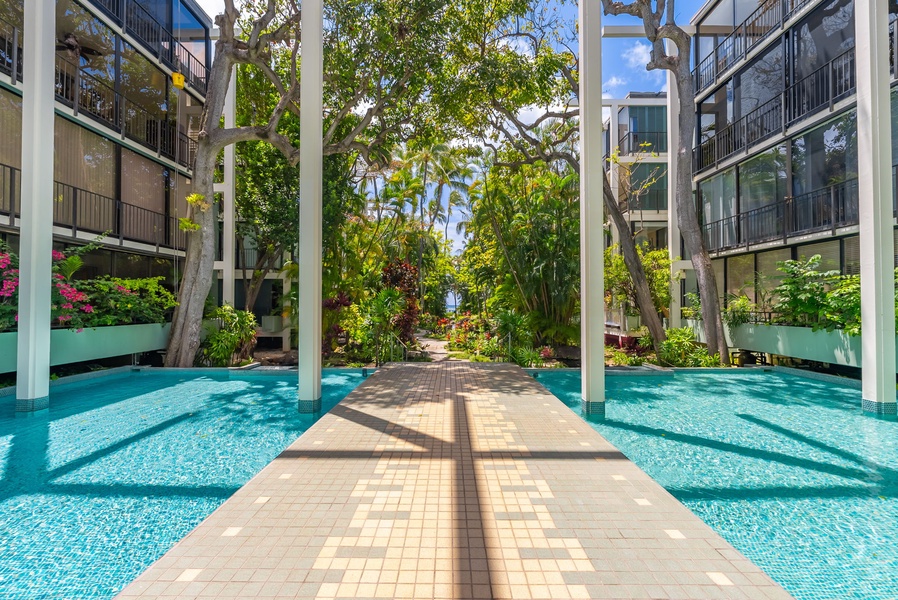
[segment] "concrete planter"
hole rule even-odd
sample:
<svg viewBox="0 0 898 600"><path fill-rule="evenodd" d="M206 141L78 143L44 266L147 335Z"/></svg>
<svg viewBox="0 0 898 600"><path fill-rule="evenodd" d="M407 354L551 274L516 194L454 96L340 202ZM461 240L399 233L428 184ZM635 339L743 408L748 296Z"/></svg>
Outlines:
<svg viewBox="0 0 898 600"><path fill-rule="evenodd" d="M51 331L51 365L53 366L164 349L167 345L171 324L144 324L116 326L86 329L80 332L67 329L55 329ZM17 332L0 333L0 374L16 371Z"/></svg>
<svg viewBox="0 0 898 600"><path fill-rule="evenodd" d="M812 361L856 367L861 367L861 336L849 336L838 330L830 331L814 331L809 327L801 327L745 324L728 331L727 340L730 347L791 357ZM704 335L700 321L686 321L695 331L697 341L704 342Z"/></svg>

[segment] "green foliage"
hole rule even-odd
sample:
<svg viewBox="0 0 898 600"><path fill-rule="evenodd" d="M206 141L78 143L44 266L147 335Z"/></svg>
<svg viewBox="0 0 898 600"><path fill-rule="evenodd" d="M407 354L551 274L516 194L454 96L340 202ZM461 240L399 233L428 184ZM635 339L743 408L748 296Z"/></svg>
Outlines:
<svg viewBox="0 0 898 600"><path fill-rule="evenodd" d="M686 305L681 308L681 313L684 318L691 319L702 320L702 315L701 300L699 295L694 292L689 292L685 294Z"/></svg>
<svg viewBox="0 0 898 600"><path fill-rule="evenodd" d="M689 327L682 328L672 328L667 330L667 338L661 343L659 361L665 365L675 367L711 367L720 365L720 355L709 355L707 349L696 342L693 330Z"/></svg>
<svg viewBox="0 0 898 600"><path fill-rule="evenodd" d="M821 259L820 255L815 255L806 261L792 260L777 262L777 269L785 274L775 291L777 299L773 309L782 319L790 324L816 326L827 316L827 289L831 284L838 283L839 271L817 271Z"/></svg>
<svg viewBox="0 0 898 600"><path fill-rule="evenodd" d="M841 329L848 335L853 336L861 335L861 302L860 277L856 275L848 275L840 278L834 283L826 295L825 307L821 324L826 330Z"/></svg>
<svg viewBox="0 0 898 600"><path fill-rule="evenodd" d="M612 365L623 366L640 366L645 363L643 358L635 354L629 354L623 350L616 348L606 347L606 358L609 359Z"/></svg>
<svg viewBox="0 0 898 600"><path fill-rule="evenodd" d="M394 339L398 339L397 333L398 329L396 323L406 308L406 298L398 288L386 287L379 292L371 301L368 307L367 314L368 335L370 335L374 350L375 361L379 366L387 356L386 350L390 347Z"/></svg>
<svg viewBox="0 0 898 600"><path fill-rule="evenodd" d="M239 365L245 360L250 357L256 342L256 323L255 316L250 312L235 310L231 305L222 305L207 315L215 324L201 344L197 359L202 366L227 367Z"/></svg>
<svg viewBox="0 0 898 600"><path fill-rule="evenodd" d="M180 231L190 232L194 232L199 231L200 225L191 219L187 217L182 217L178 219L179 227Z"/></svg>
<svg viewBox="0 0 898 600"><path fill-rule="evenodd" d="M646 274L653 303L657 312L661 314L669 308L671 300L671 261L667 249L652 250L647 244L637 245L637 250ZM625 302L632 311L638 311L638 306L636 298L636 290L625 262L617 245L606 248L605 253L605 292L617 300Z"/></svg>
<svg viewBox="0 0 898 600"><path fill-rule="evenodd" d="M94 310L82 325L88 327L129 324L134 323L164 323L170 318L172 309L177 305L174 295L162 285L163 277L136 279L126 279L106 277L79 282L79 289L88 294Z"/></svg>
<svg viewBox="0 0 898 600"><path fill-rule="evenodd" d="M751 322L753 317L752 313L757 312L757 307L747 296L730 294L727 300L727 306L722 315L723 322L731 328Z"/></svg>

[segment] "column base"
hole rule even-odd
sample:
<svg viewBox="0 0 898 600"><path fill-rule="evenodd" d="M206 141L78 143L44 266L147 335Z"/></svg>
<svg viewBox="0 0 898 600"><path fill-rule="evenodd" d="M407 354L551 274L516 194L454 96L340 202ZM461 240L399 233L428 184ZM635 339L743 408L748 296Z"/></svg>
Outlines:
<svg viewBox="0 0 898 600"><path fill-rule="evenodd" d="M16 401L15 411L17 417L21 416L23 417L39 415L49 410L49 396L32 399L23 399L17 398Z"/></svg>
<svg viewBox="0 0 898 600"><path fill-rule="evenodd" d="M605 401L582 401L581 405L583 413L586 417L600 418L600 419L605 417Z"/></svg>
<svg viewBox="0 0 898 600"><path fill-rule="evenodd" d="M879 418L895 419L898 414L898 403L894 402L883 402L871 401L866 399L862 399L862 409L865 414Z"/></svg>
<svg viewBox="0 0 898 600"><path fill-rule="evenodd" d="M298 410L300 414L312 414L320 412L322 407L322 402L320 398L316 400L298 400Z"/></svg>

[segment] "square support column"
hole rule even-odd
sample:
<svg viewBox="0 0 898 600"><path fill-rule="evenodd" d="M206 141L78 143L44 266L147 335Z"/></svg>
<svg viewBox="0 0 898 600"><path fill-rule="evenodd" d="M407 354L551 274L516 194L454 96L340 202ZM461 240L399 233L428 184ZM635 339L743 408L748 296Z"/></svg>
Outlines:
<svg viewBox="0 0 898 600"><path fill-rule="evenodd" d="M302 8L300 173L299 231L299 306L298 367L300 412L318 412L321 407L322 245L323 107L323 0L304 0Z"/></svg>
<svg viewBox="0 0 898 600"><path fill-rule="evenodd" d="M893 219L892 210L890 100L889 93L888 10L885 2L864 1L855 3L856 44L858 156L862 339L862 402L864 411L876 415L896 415L895 293Z"/></svg>
<svg viewBox="0 0 898 600"><path fill-rule="evenodd" d="M55 69L55 0L27 0L24 7L24 42L25 72L23 85L21 218L20 223L20 276L18 318L16 412L25 415L49 409L51 289L53 191L55 103L54 73Z"/></svg>
<svg viewBox="0 0 898 600"><path fill-rule="evenodd" d="M235 269L236 245L235 230L236 220L235 161L235 145L227 145L224 150L224 179L221 187L223 203L222 263L222 303L234 306L236 301L235 288ZM223 115L226 128L236 127L236 66L232 71L224 107Z"/></svg>
<svg viewBox="0 0 898 600"><path fill-rule="evenodd" d="M676 176L679 160L689 160L689 156L681 156L679 152L679 94L675 78L671 71L666 71L667 93L667 134L668 178L667 203L668 249L671 262L671 281L670 285L671 299L669 310L670 314L668 324L672 328L678 328L682 326L681 310L681 298L680 283L677 277L681 271L680 266L685 262L692 268L691 261L682 261L675 260L680 256L681 238L677 215L677 195ZM665 49L672 56L677 54L677 46L666 39Z"/></svg>
<svg viewBox="0 0 898 600"><path fill-rule="evenodd" d="M601 5L597 0L579 2L579 23L580 75L579 88L580 126L581 308L581 365L583 410L588 415L605 416L604 331L604 276L603 155L601 45Z"/></svg>

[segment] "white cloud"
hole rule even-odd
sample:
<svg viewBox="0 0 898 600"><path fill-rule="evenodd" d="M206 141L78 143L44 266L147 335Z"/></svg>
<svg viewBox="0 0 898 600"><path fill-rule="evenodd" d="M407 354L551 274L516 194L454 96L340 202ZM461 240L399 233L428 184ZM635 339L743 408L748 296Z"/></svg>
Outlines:
<svg viewBox="0 0 898 600"><path fill-rule="evenodd" d="M623 86L627 85L627 80L617 76L612 76L611 78L604 82L603 91L612 91Z"/></svg>
<svg viewBox="0 0 898 600"><path fill-rule="evenodd" d="M651 59L651 47L646 43L637 41L632 45L626 49L622 57L626 65L632 69L644 69Z"/></svg>

